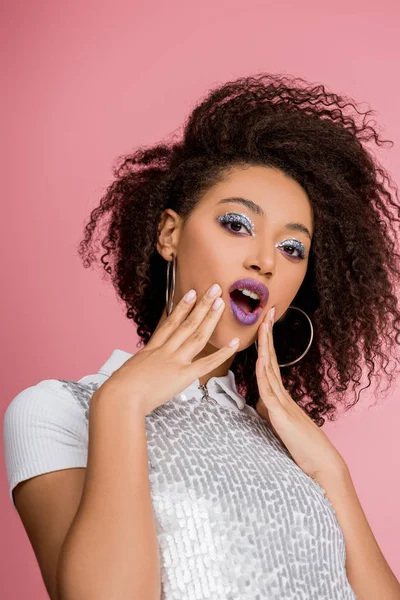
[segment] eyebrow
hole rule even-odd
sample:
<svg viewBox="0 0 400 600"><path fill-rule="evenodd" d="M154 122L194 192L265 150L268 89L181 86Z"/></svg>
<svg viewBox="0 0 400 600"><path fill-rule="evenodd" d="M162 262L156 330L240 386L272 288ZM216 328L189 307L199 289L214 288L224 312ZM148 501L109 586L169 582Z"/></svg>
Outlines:
<svg viewBox="0 0 400 600"><path fill-rule="evenodd" d="M238 197L231 197L229 198L225 198L220 200L217 204L232 203L236 203L244 206L256 214L261 216L265 216L265 213L262 207L250 200L244 198ZM290 222L285 225L285 229L292 231L297 231L303 233L308 236L311 242L312 237L310 231L304 224L295 222Z"/></svg>

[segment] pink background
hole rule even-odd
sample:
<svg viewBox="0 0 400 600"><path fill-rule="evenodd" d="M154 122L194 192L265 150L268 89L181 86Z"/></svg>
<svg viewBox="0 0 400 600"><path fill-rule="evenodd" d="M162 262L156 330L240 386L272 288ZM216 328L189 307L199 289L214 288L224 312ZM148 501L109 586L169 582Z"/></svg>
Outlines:
<svg viewBox="0 0 400 600"><path fill-rule="evenodd" d="M398 42L400 9L397 1L365 2L342 0L331 3L309 0L301 2L211 1L136 2L119 0L52 2L9 2L4 14L1 34L3 73L2 114L4 125L1 226L2 256L2 416L10 400L21 390L46 378L76 379L97 371L115 348L135 352L136 334L111 286L101 279L100 270L84 270L76 251L86 219L111 179L111 166L116 157L142 144L152 144L179 128L196 101L213 86L236 77L262 71L285 72L323 83L336 92L343 92L375 109L384 137L394 140L396 147L378 153L396 181L400 181L399 159L400 119L398 114L400 49ZM400 516L398 500L400 489L399 395L400 379L388 400L370 408L375 398L366 392L354 411L343 416L336 424L327 423L325 430L346 459L370 525L389 564L400 579ZM9 500L3 459L0 463L1 536L0 587L4 598L41 600L47 597L30 543Z"/></svg>

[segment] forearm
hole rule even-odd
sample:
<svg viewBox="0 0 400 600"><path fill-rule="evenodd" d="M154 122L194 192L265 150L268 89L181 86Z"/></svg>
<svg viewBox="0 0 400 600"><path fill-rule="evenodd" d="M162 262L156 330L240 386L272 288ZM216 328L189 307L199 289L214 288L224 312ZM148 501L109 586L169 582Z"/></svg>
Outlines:
<svg viewBox="0 0 400 600"><path fill-rule="evenodd" d="M158 546L150 491L145 417L139 413L134 405L128 406L111 397L98 396L90 406L88 459L85 484L80 505L63 546L58 571L58 600L159 600L161 592Z"/></svg>
<svg viewBox="0 0 400 600"><path fill-rule="evenodd" d="M336 512L336 516L344 535L346 550L346 570L349 582L356 595L358 600L400 600L400 585L385 559L376 541L365 515L359 500L348 467L344 465L335 472L322 475L316 480L324 489L328 498Z"/></svg>

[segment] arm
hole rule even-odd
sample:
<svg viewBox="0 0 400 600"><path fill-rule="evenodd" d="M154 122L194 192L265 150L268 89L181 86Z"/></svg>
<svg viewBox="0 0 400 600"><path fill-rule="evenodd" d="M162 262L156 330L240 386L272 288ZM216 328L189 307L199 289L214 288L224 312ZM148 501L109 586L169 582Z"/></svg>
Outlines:
<svg viewBox="0 0 400 600"><path fill-rule="evenodd" d="M271 332L274 321L274 308L267 313L265 321L267 327L260 326L258 334L258 358L256 364L256 373L260 396L256 409L262 417L267 419L275 434L287 448L293 459L304 472L318 483L326 491L326 495L336 511L336 516L344 535L346 550L346 569L349 582L359 600L400 600L400 585L383 556L370 528L357 496L348 468L342 457L322 430L289 395L284 386L282 381Z"/></svg>
<svg viewBox="0 0 400 600"><path fill-rule="evenodd" d="M336 512L336 516L344 535L346 550L346 569L349 582L359 600L400 600L400 585L385 559L375 539L359 501L347 464L331 472L318 477L317 482L326 491L326 495Z"/></svg>
<svg viewBox="0 0 400 600"><path fill-rule="evenodd" d="M61 551L57 577L58 600L127 600L131 599L156 600L160 598L161 588L157 539L150 492L145 416L140 410L139 403L121 401L116 398L95 393L92 397L89 418L89 440L86 476L81 502L67 535Z"/></svg>

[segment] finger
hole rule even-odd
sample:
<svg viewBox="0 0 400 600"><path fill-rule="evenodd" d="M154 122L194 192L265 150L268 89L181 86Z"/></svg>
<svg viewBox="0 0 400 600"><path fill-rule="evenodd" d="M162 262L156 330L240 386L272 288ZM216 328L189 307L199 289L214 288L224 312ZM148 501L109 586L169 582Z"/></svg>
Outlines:
<svg viewBox="0 0 400 600"><path fill-rule="evenodd" d="M259 357L263 360L267 355L266 342L267 336L265 326L266 321L263 321L260 326L258 330L258 357Z"/></svg>
<svg viewBox="0 0 400 600"><path fill-rule="evenodd" d="M195 353L200 351L204 346L207 340L203 342L205 336L204 331L204 327L200 328L205 318L211 319L215 326L219 318L223 311L224 304L220 305L216 311L212 309L213 304L220 296L223 290L216 284L217 288L213 290L213 286L200 298L197 304L191 312L176 329L170 337L166 344L169 351L174 352L178 351L185 343L189 341L190 348L192 348ZM187 350L187 345L184 349Z"/></svg>
<svg viewBox="0 0 400 600"><path fill-rule="evenodd" d="M267 351L268 359L275 376L280 375L279 368L277 362L275 350L273 340L273 335L272 331L273 323L270 317L270 314L268 313L266 321L266 340L265 340Z"/></svg>
<svg viewBox="0 0 400 600"><path fill-rule="evenodd" d="M267 348L267 339L266 326L264 321L260 327L258 331L258 357L256 363L256 373L261 396L261 388L263 389L264 393L268 395L272 395L273 393L270 383L267 377L266 378L265 365L268 357Z"/></svg>
<svg viewBox="0 0 400 600"><path fill-rule="evenodd" d="M280 369L278 363L274 346L273 337L273 320L269 319L269 324L267 328L266 335L266 342L268 350L268 356L272 372L271 375L275 384L275 388L282 401L286 397L287 393L285 389L281 378Z"/></svg>
<svg viewBox="0 0 400 600"><path fill-rule="evenodd" d="M192 361L201 351L204 348L216 327L225 308L225 304L222 298L217 298L211 308L195 331L188 337L176 351L181 360L187 363Z"/></svg>
<svg viewBox="0 0 400 600"><path fill-rule="evenodd" d="M208 356L193 362L191 366L193 379L197 379L207 374L212 370L222 364L237 351L240 343L240 338L234 338L227 345Z"/></svg>
<svg viewBox="0 0 400 600"><path fill-rule="evenodd" d="M256 374L258 387L260 396L262 400L265 404L268 410L273 412L275 410L280 407L280 403L272 387L266 374L265 369L263 363L263 358L258 358L256 362Z"/></svg>
<svg viewBox="0 0 400 600"><path fill-rule="evenodd" d="M261 375L264 387L269 395L276 395L280 401L282 394L277 378L272 366L271 359L271 347L269 338L270 334L267 330L266 323L263 323L260 328L259 335L259 351L261 351L261 356L260 361L263 367Z"/></svg>
<svg viewBox="0 0 400 600"><path fill-rule="evenodd" d="M189 290L183 297L174 307L171 313L155 331L146 346L149 349L155 348L165 344L170 337L187 317L189 313L193 310L197 297L196 290Z"/></svg>

